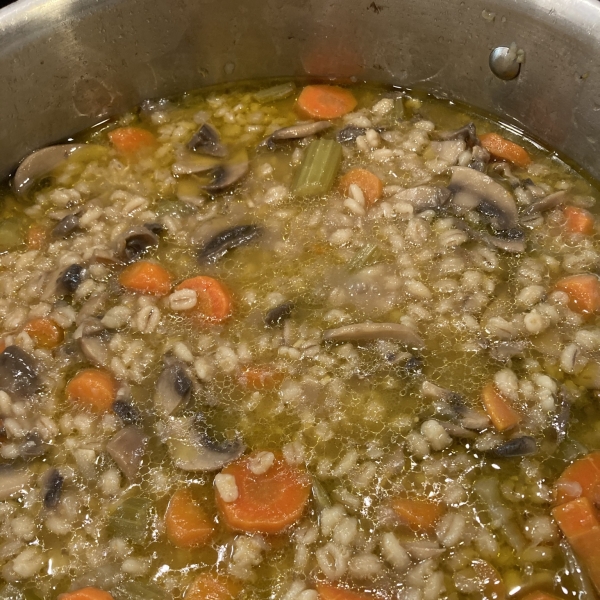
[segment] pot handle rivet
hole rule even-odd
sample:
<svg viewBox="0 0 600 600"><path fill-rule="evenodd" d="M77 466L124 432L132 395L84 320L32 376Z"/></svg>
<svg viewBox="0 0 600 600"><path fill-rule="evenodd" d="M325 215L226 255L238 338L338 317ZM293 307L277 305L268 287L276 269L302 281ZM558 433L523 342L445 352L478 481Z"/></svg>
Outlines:
<svg viewBox="0 0 600 600"><path fill-rule="evenodd" d="M492 50L489 57L489 67L495 76L503 80L511 80L515 78L519 75L524 55L523 50L518 50L516 44L511 44L510 47L499 46Z"/></svg>

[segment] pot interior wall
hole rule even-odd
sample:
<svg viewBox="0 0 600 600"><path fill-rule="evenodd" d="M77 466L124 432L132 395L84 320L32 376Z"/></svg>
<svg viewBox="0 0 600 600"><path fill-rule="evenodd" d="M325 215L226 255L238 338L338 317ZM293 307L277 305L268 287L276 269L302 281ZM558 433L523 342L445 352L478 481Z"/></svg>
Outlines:
<svg viewBox="0 0 600 600"><path fill-rule="evenodd" d="M54 142L151 97L164 96L220 82L279 76L337 77L342 79L367 80L427 89L470 103L515 124L576 161L598 179L600 166L597 160L600 137L600 3L590 0L324 0L293 2L286 0L58 0L51 2L22 0L0 11L0 79L5 87L0 97L0 173L6 174L30 150ZM504 82L493 75L488 66L489 53L496 45L507 46L513 42L526 53L520 76Z"/></svg>

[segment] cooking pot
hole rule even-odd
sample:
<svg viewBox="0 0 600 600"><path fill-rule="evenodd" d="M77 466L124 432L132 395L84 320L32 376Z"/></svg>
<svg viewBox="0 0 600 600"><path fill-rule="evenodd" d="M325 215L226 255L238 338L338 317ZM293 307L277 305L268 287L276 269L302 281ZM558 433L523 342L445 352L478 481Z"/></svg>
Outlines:
<svg viewBox="0 0 600 600"><path fill-rule="evenodd" d="M595 177L600 177L600 163L597 159L600 142L600 3L595 0L296 0L20 0L0 12L0 174L7 174L30 150L52 143L132 106L146 98L171 95L210 84L274 76L369 80L409 87L419 87L472 104L525 131L574 160ZM499 78L490 68L490 52L510 45L524 61L514 79Z"/></svg>

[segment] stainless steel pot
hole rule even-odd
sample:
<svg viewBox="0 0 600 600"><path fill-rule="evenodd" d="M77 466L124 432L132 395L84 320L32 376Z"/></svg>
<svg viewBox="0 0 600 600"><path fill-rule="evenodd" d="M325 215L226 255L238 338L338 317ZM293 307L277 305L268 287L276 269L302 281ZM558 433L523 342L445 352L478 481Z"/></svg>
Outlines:
<svg viewBox="0 0 600 600"><path fill-rule="evenodd" d="M600 179L600 2L594 0L84 0L20 0L0 12L0 173L6 173L29 151L65 137L147 98L168 95L214 83L270 76L301 76L353 78L428 89L475 105L517 125L576 161L594 176ZM496 77L489 68L489 53L496 47L514 43L526 54L519 76L508 81Z"/></svg>

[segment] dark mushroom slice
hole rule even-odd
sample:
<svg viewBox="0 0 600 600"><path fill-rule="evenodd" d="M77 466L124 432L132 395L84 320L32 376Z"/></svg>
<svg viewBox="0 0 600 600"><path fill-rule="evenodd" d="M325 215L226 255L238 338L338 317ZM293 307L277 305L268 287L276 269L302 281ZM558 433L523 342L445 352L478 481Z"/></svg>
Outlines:
<svg viewBox="0 0 600 600"><path fill-rule="evenodd" d="M479 144L479 140L477 136L475 123L471 122L462 127L452 131L448 131L434 132L432 135L432 139L442 141L463 140L468 148L471 148Z"/></svg>
<svg viewBox="0 0 600 600"><path fill-rule="evenodd" d="M344 326L338 328L327 330L323 332L323 340L336 342L355 341L390 340L398 341L410 348L417 349L422 349L426 346L424 340L410 328L404 325L393 323L381 323L365 322L362 323Z"/></svg>
<svg viewBox="0 0 600 600"><path fill-rule="evenodd" d="M0 501L6 500L16 493L26 490L29 486L32 478L32 474L30 470L26 468L16 468L10 465L0 465Z"/></svg>
<svg viewBox="0 0 600 600"><path fill-rule="evenodd" d="M211 125L205 122L194 134L188 143L187 146L190 150L214 157L221 158L225 157L227 154L227 149L222 143L218 131Z"/></svg>
<svg viewBox="0 0 600 600"><path fill-rule="evenodd" d="M119 236L115 244L116 257L123 262L128 263L138 260L147 253L150 249L158 246L159 242L158 236L145 226L132 229Z"/></svg>
<svg viewBox="0 0 600 600"><path fill-rule="evenodd" d="M472 240L479 241L492 248L496 248L511 253L520 253L524 252L526 248L526 244L524 232L520 229L516 227L511 229L496 233L496 235L491 235L486 232L473 229L461 220L455 220L455 226L465 232Z"/></svg>
<svg viewBox="0 0 600 600"><path fill-rule="evenodd" d="M517 177L513 175L510 164L504 161L494 163L494 164L490 166L490 171L493 173L497 173L506 180L513 189L521 187L521 181Z"/></svg>
<svg viewBox="0 0 600 600"><path fill-rule="evenodd" d="M438 421L450 436L457 438L462 439L473 439L478 436L474 431L448 421Z"/></svg>
<svg viewBox="0 0 600 600"><path fill-rule="evenodd" d="M269 148L272 149L276 147L276 142L300 139L319 133L328 129L333 125L330 121L310 121L295 124L295 125L279 129L273 132L269 137L264 140L261 145L265 145Z"/></svg>
<svg viewBox="0 0 600 600"><path fill-rule="evenodd" d="M75 151L85 146L85 144L70 143L68 144L56 145L43 148L33 152L21 162L14 175L12 181L12 185L13 189L17 195L23 195L32 187L34 183L55 169L69 157Z"/></svg>
<svg viewBox="0 0 600 600"><path fill-rule="evenodd" d="M100 337L92 335L83 335L79 341L80 347L83 354L88 361L95 366L100 367L106 367L110 364L111 356L107 344Z"/></svg>
<svg viewBox="0 0 600 600"><path fill-rule="evenodd" d="M44 455L50 448L50 445L44 442L38 433L34 432L30 432L26 434L25 438L18 446L19 456L26 460L37 458Z"/></svg>
<svg viewBox="0 0 600 600"><path fill-rule="evenodd" d="M537 215L546 212L566 203L569 198L569 194L565 191L559 191L550 194L540 199L535 201L526 208L522 213L526 216Z"/></svg>
<svg viewBox="0 0 600 600"><path fill-rule="evenodd" d="M166 230L166 228L163 224L156 222L152 222L148 223L144 223L143 227L147 229L153 233L154 235L159 236L163 234Z"/></svg>
<svg viewBox="0 0 600 600"><path fill-rule="evenodd" d="M452 168L452 176L448 186L453 194L451 201L452 205L464 210L476 210L490 219L495 228L501 230L508 230L518 227L518 213L516 204L512 194L499 183L485 174L471 168L458 166Z"/></svg>
<svg viewBox="0 0 600 600"><path fill-rule="evenodd" d="M526 348L529 346L528 342L523 340L513 340L509 341L500 341L492 343L486 343L490 356L495 360L502 362L506 362L517 356L522 357Z"/></svg>
<svg viewBox="0 0 600 600"><path fill-rule="evenodd" d="M245 449L244 443L238 438L234 440L218 443L213 440L205 433L199 432L194 418L169 419L168 428L169 436L168 440L169 450L175 466L186 471L217 471L242 455Z"/></svg>
<svg viewBox="0 0 600 600"><path fill-rule="evenodd" d="M178 408L186 405L189 401L191 397L193 388L193 383L187 372L184 363L171 357L165 358L165 365L156 383L156 387L154 395L154 405L159 414L166 417L172 415Z"/></svg>
<svg viewBox="0 0 600 600"><path fill-rule="evenodd" d="M142 415L138 409L129 401L125 399L116 399L112 406L113 412L117 415L124 425L140 425L142 421Z"/></svg>
<svg viewBox="0 0 600 600"><path fill-rule="evenodd" d="M144 456L146 444L148 440L141 430L135 426L131 425L122 429L113 436L106 446L106 450L113 459L117 465L129 480L134 480L139 471Z"/></svg>
<svg viewBox="0 0 600 600"><path fill-rule="evenodd" d="M60 501L62 494L64 478L57 469L52 468L45 478L44 490L44 498L43 500L45 508L50 509L56 508Z"/></svg>
<svg viewBox="0 0 600 600"><path fill-rule="evenodd" d="M416 213L431 209L436 210L442 208L448 201L452 194L449 188L433 186L419 186L407 189L399 192L394 195L393 199L399 201L403 201L412 205Z"/></svg>
<svg viewBox="0 0 600 600"><path fill-rule="evenodd" d="M10 394L27 395L37 392L41 387L37 361L29 354L17 346L13 345L7 347L0 355L0 388Z"/></svg>
<svg viewBox="0 0 600 600"><path fill-rule="evenodd" d="M218 193L234 185L247 173L249 166L248 156L246 151L241 151L229 161L219 166L212 170L212 181L208 184L200 186L210 193Z"/></svg>
<svg viewBox="0 0 600 600"><path fill-rule="evenodd" d="M57 279L58 291L71 294L75 292L81 283L85 275L85 271L84 267L78 264L73 264L66 268Z"/></svg>
<svg viewBox="0 0 600 600"><path fill-rule="evenodd" d="M524 456L534 454L537 450L537 445L534 437L525 435L523 436L516 437L495 447L493 451L494 455L504 458Z"/></svg>
<svg viewBox="0 0 600 600"><path fill-rule="evenodd" d="M340 143L354 142L359 136L366 134L367 129L363 127L359 127L351 125L349 125L337 132L336 136L336 140Z"/></svg>
<svg viewBox="0 0 600 600"><path fill-rule="evenodd" d="M295 306L293 302L287 301L269 310L265 317L265 325L268 327L274 327L282 325L284 321L290 317Z"/></svg>
<svg viewBox="0 0 600 600"><path fill-rule="evenodd" d="M489 152L485 149L479 145L475 145L472 149L472 157L468 167L477 171L481 172L485 172L487 166L491 158Z"/></svg>
<svg viewBox="0 0 600 600"><path fill-rule="evenodd" d="M262 234L262 228L256 225L248 224L250 225L239 225L222 231L210 239L198 253L198 259L203 262L209 263L213 263L223 257L227 252L238 247L249 243L258 237Z"/></svg>
<svg viewBox="0 0 600 600"><path fill-rule="evenodd" d="M188 175L200 173L205 173L217 169L221 163L218 159L211 157L194 154L190 152L180 154L180 155L172 166L172 173L177 176L184 175Z"/></svg>
<svg viewBox="0 0 600 600"><path fill-rule="evenodd" d="M79 229L79 216L76 214L69 214L61 219L57 224L52 230L51 235L54 238L63 239L67 237L72 233Z"/></svg>

